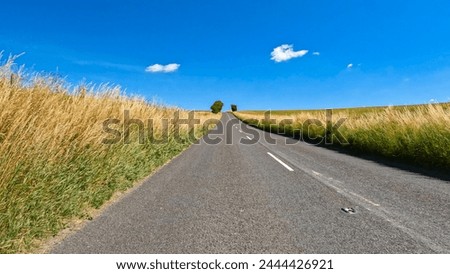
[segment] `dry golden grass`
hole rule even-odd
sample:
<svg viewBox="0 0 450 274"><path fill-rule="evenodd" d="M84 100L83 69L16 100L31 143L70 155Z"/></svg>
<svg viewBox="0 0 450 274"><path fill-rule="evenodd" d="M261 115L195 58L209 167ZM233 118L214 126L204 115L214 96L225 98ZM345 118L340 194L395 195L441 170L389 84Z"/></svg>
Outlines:
<svg viewBox="0 0 450 274"><path fill-rule="evenodd" d="M346 129L351 130L369 129L376 125L380 125L395 124L401 127L405 127L418 129L424 126L432 126L443 127L450 122L450 108L445 104L431 104L427 105L419 105L412 107L408 106L402 107L386 107L381 110L378 107L376 112L369 108L365 111L361 111L355 112L354 109L342 109L333 111L333 120L336 121L342 118L346 119L345 125ZM289 111L290 114L271 112L270 117L279 121L290 119L297 125L302 124L309 119L317 119L325 123L326 119L326 111L312 110L314 111ZM252 111L244 112L234 112L242 119L256 119L261 121L265 119L263 111Z"/></svg>
<svg viewBox="0 0 450 274"><path fill-rule="evenodd" d="M428 168L435 168L448 171L450 167L450 104L438 104L369 108L339 109L333 111L332 122L333 124L342 118L346 119L339 130L348 142L343 144L333 136L333 145L342 146L364 153L375 154L390 158L404 161ZM313 110L311 111L273 111L269 117L277 121L270 127L275 133L279 130L285 133L295 135L304 139L319 137L319 140L324 138L326 134L326 110ZM237 112L236 115L241 119L257 126L268 130L269 126L265 120L264 111L250 111L248 112ZM312 119L321 121L322 126L309 126ZM292 126L280 125L281 120L289 120L293 122Z"/></svg>
<svg viewBox="0 0 450 274"><path fill-rule="evenodd" d="M28 252L37 240L54 235L64 227L67 221L72 218L85 218L85 211L91 207L98 207L116 191L126 189L190 145L194 141L188 137L188 126L173 120L176 112L183 118L188 118L188 111L148 103L141 99L122 96L118 87L101 86L97 88L80 87L69 90L61 80L50 77L35 76L31 78L11 69L14 61L10 59L0 67L0 249L0 253ZM120 119L119 123L111 127L121 130L124 126L124 111L129 111L130 118L142 120L145 124L145 143L139 143L137 126L131 126L130 144L124 144L123 138L118 142L109 145L103 144L103 139L112 137L102 129L104 121L111 118ZM164 120L169 121L167 141L156 144L149 141L147 123L150 118L154 121L153 132L156 138L163 138ZM219 119L220 115L196 112L194 117L201 120L201 124L195 126L195 134L197 138L206 132L202 122L212 118ZM178 125L181 129L177 139L175 134Z"/></svg>

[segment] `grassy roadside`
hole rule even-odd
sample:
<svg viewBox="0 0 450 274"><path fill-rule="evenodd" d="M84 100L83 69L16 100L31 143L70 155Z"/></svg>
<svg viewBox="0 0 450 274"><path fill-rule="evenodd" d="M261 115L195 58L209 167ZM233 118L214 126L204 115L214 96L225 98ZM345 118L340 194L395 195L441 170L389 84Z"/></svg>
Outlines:
<svg viewBox="0 0 450 274"><path fill-rule="evenodd" d="M75 218L89 218L87 212L92 208L98 208L116 192L125 190L182 151L208 130L209 126L204 124L207 119L219 119L221 114L215 115L205 112L195 112L193 117L200 120L200 124L195 126L192 132L181 119L189 118L189 113L183 110L150 104L141 99L122 96L119 88L102 86L95 88L83 87L69 88L61 80L46 76L25 76L11 69L14 63L10 60L0 66L0 253L22 253L31 251L41 240L56 234L65 227L67 223ZM109 119L117 119L110 123L105 131L105 122ZM162 141L149 141L149 136ZM129 128L129 139L124 136Z"/></svg>
<svg viewBox="0 0 450 274"><path fill-rule="evenodd" d="M237 117L247 123L267 131L270 131L322 145L342 148L357 153L380 156L387 159L412 164L419 167L447 172L450 168L450 103L438 104L386 107L338 109L333 110L332 120L327 124L326 110L309 110L271 111L270 117L263 111L244 111L234 112ZM342 125L332 128L340 119L344 119Z"/></svg>

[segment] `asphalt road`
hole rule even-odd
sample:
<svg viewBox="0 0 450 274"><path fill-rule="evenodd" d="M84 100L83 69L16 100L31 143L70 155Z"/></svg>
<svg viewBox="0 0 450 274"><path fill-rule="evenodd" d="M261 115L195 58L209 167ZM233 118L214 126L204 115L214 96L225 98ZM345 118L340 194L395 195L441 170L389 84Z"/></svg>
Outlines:
<svg viewBox="0 0 450 274"><path fill-rule="evenodd" d="M240 122L230 114L225 113L217 128L197 144L192 146L134 190L109 207L98 217L88 223L81 229L53 247L50 253L450 253L450 182L428 177L303 143L287 144L291 139L250 128ZM344 212L341 208L353 208L355 212ZM268 138L276 140L274 145Z"/></svg>

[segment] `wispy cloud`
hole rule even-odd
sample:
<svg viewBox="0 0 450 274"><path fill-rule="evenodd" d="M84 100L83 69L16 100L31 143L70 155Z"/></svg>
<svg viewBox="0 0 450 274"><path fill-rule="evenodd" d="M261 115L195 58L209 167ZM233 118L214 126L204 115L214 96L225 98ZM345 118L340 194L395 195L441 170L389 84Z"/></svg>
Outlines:
<svg viewBox="0 0 450 274"><path fill-rule="evenodd" d="M138 71L142 69L142 66L140 69L139 66L124 64L115 63L102 61L80 60L74 60L73 63L80 66L93 66L102 67L108 69L113 69L129 71Z"/></svg>
<svg viewBox="0 0 450 274"><path fill-rule="evenodd" d="M349 63L347 66L348 69L354 68L352 67L354 66L353 63Z"/></svg>
<svg viewBox="0 0 450 274"><path fill-rule="evenodd" d="M158 72L164 73L168 73L175 72L180 66L181 65L176 63L173 63L165 65L157 64L156 64L148 66L145 70L146 72L155 73L160 73Z"/></svg>
<svg viewBox="0 0 450 274"><path fill-rule="evenodd" d="M293 45L284 44L282 45L277 47L272 50L271 55L272 56L271 60L273 60L276 62L281 62L289 60L293 58L301 57L308 53L308 50L304 50L294 51L293 49Z"/></svg>
<svg viewBox="0 0 450 274"><path fill-rule="evenodd" d="M320 52L316 51L312 53L312 55L319 56L320 54Z"/></svg>

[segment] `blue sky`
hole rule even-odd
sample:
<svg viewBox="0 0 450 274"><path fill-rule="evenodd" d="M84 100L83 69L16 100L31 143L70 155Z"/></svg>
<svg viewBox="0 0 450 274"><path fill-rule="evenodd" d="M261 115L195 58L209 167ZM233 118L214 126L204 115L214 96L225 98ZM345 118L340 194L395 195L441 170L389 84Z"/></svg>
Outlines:
<svg viewBox="0 0 450 274"><path fill-rule="evenodd" d="M35 71L57 72L73 84L84 82L119 84L129 93L188 109L208 109L214 100L220 99L228 106L233 103L241 109L300 109L426 103L432 100L440 102L450 101L450 1L338 1L302 0L255 1L215 0L179 1L171 0L149 1L82 0L74 1L1 1L0 48L4 55L26 53L16 61Z"/></svg>

